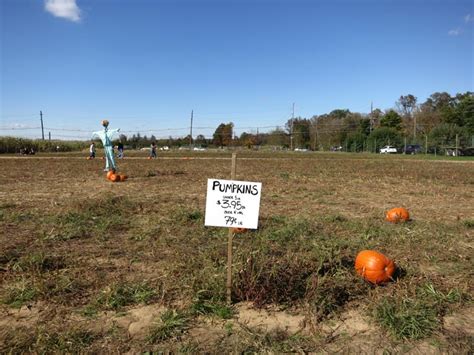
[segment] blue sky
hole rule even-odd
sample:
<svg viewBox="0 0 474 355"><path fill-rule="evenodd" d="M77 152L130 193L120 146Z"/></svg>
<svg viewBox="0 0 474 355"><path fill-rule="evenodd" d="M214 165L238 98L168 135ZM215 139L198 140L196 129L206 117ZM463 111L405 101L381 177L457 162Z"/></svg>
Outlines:
<svg viewBox="0 0 474 355"><path fill-rule="evenodd" d="M109 118L112 127L127 132L139 131L159 137L184 135L188 133L190 113L194 109L194 127L194 133L210 136L221 122L234 122L238 134L253 127L282 126L292 115L292 103L295 103L295 115L308 118L340 107L363 113L369 112L371 100L376 108L391 109L400 95L413 94L422 102L434 91L460 92L473 91L474 14L473 1L426 0L422 1L387 1L220 0L154 0L1 0L0 4L1 52L0 134L40 137L40 130L4 130L13 127L39 127L39 110L43 111L46 128L63 129L51 131L53 138L88 138L91 131L100 129L100 119Z"/></svg>

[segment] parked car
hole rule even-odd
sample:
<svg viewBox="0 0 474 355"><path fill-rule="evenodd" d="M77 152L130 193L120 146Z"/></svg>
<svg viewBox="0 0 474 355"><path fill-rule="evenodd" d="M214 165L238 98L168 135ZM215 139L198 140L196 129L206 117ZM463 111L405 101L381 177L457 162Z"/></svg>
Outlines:
<svg viewBox="0 0 474 355"><path fill-rule="evenodd" d="M294 151L306 152L310 150L309 149L303 148L295 148Z"/></svg>
<svg viewBox="0 0 474 355"><path fill-rule="evenodd" d="M380 154L384 154L397 153L397 149L395 147L387 145L380 149Z"/></svg>
<svg viewBox="0 0 474 355"><path fill-rule="evenodd" d="M402 152L405 154L417 154L421 152L422 152L422 148L420 145L416 144L409 144L411 145L407 145L406 148L404 148Z"/></svg>

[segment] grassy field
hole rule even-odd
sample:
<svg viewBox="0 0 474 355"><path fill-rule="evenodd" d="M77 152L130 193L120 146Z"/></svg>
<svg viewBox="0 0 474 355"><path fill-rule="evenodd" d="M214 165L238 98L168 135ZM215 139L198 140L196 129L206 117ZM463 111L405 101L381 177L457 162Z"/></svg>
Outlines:
<svg viewBox="0 0 474 355"><path fill-rule="evenodd" d="M0 353L38 352L139 352L156 351L225 353L234 352L319 352L372 353L376 352L447 353L472 353L474 349L473 265L474 207L474 160L465 159L427 159L422 156L388 156L340 153L238 153L237 179L263 182L259 228L234 237L233 305L225 304L227 229L204 227L204 209L207 178L230 178L230 152L165 152L155 160L146 160L146 153L136 153L118 162L120 171L130 176L123 184L106 181L101 158L90 162L79 155L0 156ZM398 267L396 280L383 286L371 286L355 274L353 264L359 250L376 249L393 259ZM393 225L384 221L384 211L400 205L410 210L412 222Z"/></svg>

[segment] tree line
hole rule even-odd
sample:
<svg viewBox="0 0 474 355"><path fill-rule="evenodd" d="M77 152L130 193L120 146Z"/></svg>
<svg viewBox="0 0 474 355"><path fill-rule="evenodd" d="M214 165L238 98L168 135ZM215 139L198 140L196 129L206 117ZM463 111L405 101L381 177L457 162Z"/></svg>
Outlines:
<svg viewBox="0 0 474 355"><path fill-rule="evenodd" d="M211 139L200 135L191 139L190 135L180 138L157 139L153 136L148 137L137 134L128 139L124 135L121 139L134 149L155 142L159 145L166 145L170 147L196 145L204 147L249 147L269 146L292 149L299 148L314 150L325 150L338 149L354 151L376 151L386 144L401 147L405 144L427 144L432 148L453 147L456 143L462 146L472 146L474 133L474 92L457 93L454 97L445 92L434 92L425 102L419 103L417 97L411 94L401 95L392 108L383 111L377 107L367 114L352 112L347 109L335 109L328 113L307 118L300 117L292 118L269 132L244 132L237 136L232 122L219 124Z"/></svg>
<svg viewBox="0 0 474 355"><path fill-rule="evenodd" d="M149 136L138 133L131 136L121 135L115 143L122 142L128 149L139 149L155 143L159 146L178 147L198 146L203 147L238 147L257 148L263 146L287 149L301 148L315 151L336 150L377 152L383 145L393 145L401 148L405 144L419 144L427 148L440 150L458 145L462 147L472 147L474 143L474 93L469 91L452 96L446 92L435 92L423 102L418 102L418 98L411 94L400 96L393 107L383 111L379 108L375 108L368 114L353 112L347 109L336 109L326 114L314 115L310 118L298 117L289 119L280 126L268 132L244 132L237 136L233 122L222 123L216 128L212 137L207 138L203 135L158 139L153 135ZM0 153L15 152L27 146L33 147L38 151L57 151L59 146L61 151L84 149L88 142L50 142L7 137L0 138ZM102 143L97 142L100 149Z"/></svg>

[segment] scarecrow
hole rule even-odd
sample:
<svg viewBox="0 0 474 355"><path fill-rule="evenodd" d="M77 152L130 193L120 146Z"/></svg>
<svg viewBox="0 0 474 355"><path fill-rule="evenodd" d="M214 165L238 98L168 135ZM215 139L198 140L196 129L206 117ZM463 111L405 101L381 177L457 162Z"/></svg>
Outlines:
<svg viewBox="0 0 474 355"><path fill-rule="evenodd" d="M109 171L111 170L115 172L117 168L115 162L114 158L114 154L112 140L113 136L118 133L121 129L108 129L109 121L104 119L101 123L104 128L103 131L92 132L92 138L96 138L96 137L100 138L103 144L104 148L106 162L106 166L104 171Z"/></svg>

